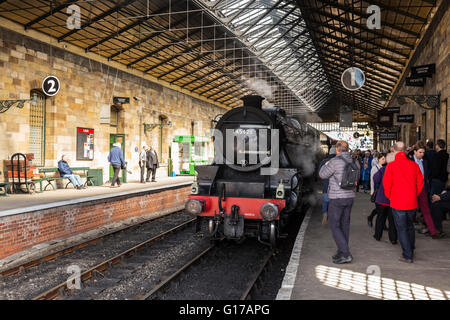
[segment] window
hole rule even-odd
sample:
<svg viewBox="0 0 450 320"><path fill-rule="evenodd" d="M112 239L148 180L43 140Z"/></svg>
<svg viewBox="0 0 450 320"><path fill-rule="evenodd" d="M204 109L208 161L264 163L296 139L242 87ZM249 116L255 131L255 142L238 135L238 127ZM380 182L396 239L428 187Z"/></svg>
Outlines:
<svg viewBox="0 0 450 320"><path fill-rule="evenodd" d="M110 126L117 127L119 122L119 115L120 109L113 105L112 107L111 105L110 122Z"/></svg>
<svg viewBox="0 0 450 320"><path fill-rule="evenodd" d="M33 164L37 166L45 166L45 123L46 103L44 94L38 90L31 90L30 96L36 93L37 97L37 104L30 103L30 112L29 121L30 125L29 148L29 152L34 154L34 158L32 161Z"/></svg>

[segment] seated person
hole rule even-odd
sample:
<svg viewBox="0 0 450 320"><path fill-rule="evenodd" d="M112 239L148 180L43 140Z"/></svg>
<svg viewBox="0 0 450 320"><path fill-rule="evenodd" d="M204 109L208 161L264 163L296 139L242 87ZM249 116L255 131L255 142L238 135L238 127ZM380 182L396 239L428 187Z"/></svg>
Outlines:
<svg viewBox="0 0 450 320"><path fill-rule="evenodd" d="M73 174L73 172L70 168L69 163L68 165L67 159L65 155L63 155L61 159L58 163L58 168L61 177L68 178L72 183L74 187L75 188L79 190L81 189L85 189L87 187L84 187L80 177L81 176Z"/></svg>
<svg viewBox="0 0 450 320"><path fill-rule="evenodd" d="M446 235L443 233L442 226L442 222L444 213L444 209L450 209L450 188L445 189L442 193L438 195L434 194L432 197L432 201L431 210L432 218L436 228L441 234L442 236Z"/></svg>

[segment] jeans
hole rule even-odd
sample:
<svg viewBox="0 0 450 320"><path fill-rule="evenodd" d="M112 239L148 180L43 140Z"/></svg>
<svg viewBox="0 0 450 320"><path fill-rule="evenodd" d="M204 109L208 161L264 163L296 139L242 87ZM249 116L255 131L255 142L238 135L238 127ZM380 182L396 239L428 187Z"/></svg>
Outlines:
<svg viewBox="0 0 450 320"><path fill-rule="evenodd" d="M387 205L376 204L377 216L375 227L375 233L374 235L377 240L381 240L384 228L387 218L389 222L388 235L391 242L397 241L397 231L395 225L394 219L392 213L391 207Z"/></svg>
<svg viewBox="0 0 450 320"><path fill-rule="evenodd" d="M366 192L370 190L370 180L363 180L362 182L363 184L363 188L364 192Z"/></svg>
<svg viewBox="0 0 450 320"><path fill-rule="evenodd" d="M322 196L322 215L325 215L323 214L328 213L328 209L330 198L329 200L328 193L323 193Z"/></svg>
<svg viewBox="0 0 450 320"><path fill-rule="evenodd" d="M354 199L355 198L344 198L340 199L330 199L328 210L328 223L330 227L331 232L335 242L338 248L338 253L346 257L350 256L349 243L350 219L350 215Z"/></svg>
<svg viewBox="0 0 450 320"><path fill-rule="evenodd" d="M392 211L396 228L397 228L398 236L402 249L402 254L405 259L413 259L413 255L415 247L415 241L414 216L416 209L410 210L399 210L392 208Z"/></svg>
<svg viewBox="0 0 450 320"><path fill-rule="evenodd" d="M70 180L74 187L79 186L81 186L83 184L79 175L69 174L67 174L62 177L67 178Z"/></svg>

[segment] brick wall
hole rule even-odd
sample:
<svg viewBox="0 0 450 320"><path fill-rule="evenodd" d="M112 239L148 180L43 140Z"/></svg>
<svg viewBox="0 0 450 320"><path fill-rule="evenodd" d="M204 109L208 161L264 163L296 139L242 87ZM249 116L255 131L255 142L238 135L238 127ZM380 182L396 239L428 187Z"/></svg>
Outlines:
<svg viewBox="0 0 450 320"><path fill-rule="evenodd" d="M3 217L0 217L0 259L29 248L37 244L72 236L118 221L176 207L183 206L190 191L190 187L174 187L167 189L140 193L131 197L127 195L109 199L99 200L73 205L26 213Z"/></svg>

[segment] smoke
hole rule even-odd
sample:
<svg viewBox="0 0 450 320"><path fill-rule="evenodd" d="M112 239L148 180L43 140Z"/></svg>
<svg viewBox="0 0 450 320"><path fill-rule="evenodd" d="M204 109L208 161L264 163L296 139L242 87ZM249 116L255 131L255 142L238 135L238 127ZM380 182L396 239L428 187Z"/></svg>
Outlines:
<svg viewBox="0 0 450 320"><path fill-rule="evenodd" d="M306 113L305 113L299 116L302 121L302 122L315 123L319 123L323 122L322 118L316 113L310 112Z"/></svg>
<svg viewBox="0 0 450 320"><path fill-rule="evenodd" d="M310 176L315 172L317 164L317 160L319 155L320 145L319 139L315 135L311 128L309 128L309 133L308 131L301 136L297 137L295 143L286 143L286 150L293 165L301 170L302 174L306 176ZM303 124L304 126L307 124Z"/></svg>
<svg viewBox="0 0 450 320"><path fill-rule="evenodd" d="M266 81L262 79L254 78L248 78L248 79L244 77L244 79L243 79L248 87L256 92L261 96L267 99L272 99L273 95L273 87Z"/></svg>

